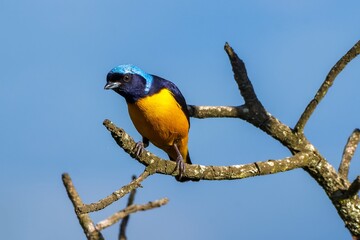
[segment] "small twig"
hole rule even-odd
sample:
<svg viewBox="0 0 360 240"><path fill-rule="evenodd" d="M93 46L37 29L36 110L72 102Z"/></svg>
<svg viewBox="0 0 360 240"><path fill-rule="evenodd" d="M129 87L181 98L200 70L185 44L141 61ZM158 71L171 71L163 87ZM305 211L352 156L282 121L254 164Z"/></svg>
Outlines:
<svg viewBox="0 0 360 240"><path fill-rule="evenodd" d="M360 176L357 176L357 177L352 183L348 189L346 191L342 191L340 190L334 193L333 198L335 200L341 200L350 198L356 195L360 190Z"/></svg>
<svg viewBox="0 0 360 240"><path fill-rule="evenodd" d="M83 213L87 213L101 210L118 200L133 190L141 186L140 183L147 178L147 177L152 174L148 171L147 167L144 172L136 179L134 180L130 183L129 184L122 187L118 190L114 192L110 195L102 199L95 203L81 205L78 209L78 212Z"/></svg>
<svg viewBox="0 0 360 240"><path fill-rule="evenodd" d="M302 133L305 126L307 122L317 106L326 94L333 83L337 76L347 65L353 59L360 54L360 40L332 67L332 68L326 77L325 81L323 83L312 100L307 106L305 110L302 114L300 118L295 127L296 132Z"/></svg>
<svg viewBox="0 0 360 240"><path fill-rule="evenodd" d="M160 207L168 203L169 200L167 198L163 198L163 199L158 200L141 205L133 205L129 206L122 210L118 212L117 212L106 219L100 222L96 225L96 229L100 231L114 224L119 221L119 220L124 218L130 214L140 211L150 210L151 209L155 208Z"/></svg>
<svg viewBox="0 0 360 240"><path fill-rule="evenodd" d="M357 176L357 177L352 183L349 188L347 192L347 195L350 197L354 196L359 192L360 188L360 176Z"/></svg>
<svg viewBox="0 0 360 240"><path fill-rule="evenodd" d="M356 149L359 143L360 139L360 129L355 129L352 133L350 137L348 139L347 143L344 148L343 153L342 160L339 167L338 171L341 177L347 179L348 175L350 162L352 159L354 155Z"/></svg>
<svg viewBox="0 0 360 240"><path fill-rule="evenodd" d="M75 210L79 208L79 207L83 205L82 201L74 186L70 177L69 174L66 173L62 174L62 180L67 192L70 199L74 207L75 211L76 214L80 224L88 240L100 240L104 239L101 233L95 228L94 224L90 218L89 214L82 214Z"/></svg>
<svg viewBox="0 0 360 240"><path fill-rule="evenodd" d="M131 215L126 215L128 216L124 217L120 225L119 237L117 238L120 240L125 240L127 239L126 234L126 229L130 216ZM127 208L128 207L132 205L133 205L135 197L136 191L136 189L133 189L130 193L127 204ZM135 174L134 176L133 174L132 180L135 180L136 178Z"/></svg>

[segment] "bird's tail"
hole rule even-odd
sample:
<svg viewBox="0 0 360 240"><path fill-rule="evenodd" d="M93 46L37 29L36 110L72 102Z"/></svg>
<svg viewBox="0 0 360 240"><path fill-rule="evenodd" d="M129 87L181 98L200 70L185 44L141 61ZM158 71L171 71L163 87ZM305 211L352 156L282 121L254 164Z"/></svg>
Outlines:
<svg viewBox="0 0 360 240"><path fill-rule="evenodd" d="M186 161L185 162L189 164L192 164L189 153L189 151L187 152Z"/></svg>

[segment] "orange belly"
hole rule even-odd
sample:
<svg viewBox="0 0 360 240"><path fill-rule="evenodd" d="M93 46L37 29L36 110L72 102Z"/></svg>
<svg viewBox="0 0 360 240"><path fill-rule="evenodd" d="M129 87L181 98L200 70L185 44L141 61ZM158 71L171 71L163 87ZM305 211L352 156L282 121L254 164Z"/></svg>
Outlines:
<svg viewBox="0 0 360 240"><path fill-rule="evenodd" d="M132 104L128 104L129 115L137 130L142 136L150 140L151 143L163 150L173 159L176 159L177 155L173 147L174 144L176 143L184 160L187 159L188 148L187 147L188 139L189 123L186 116L182 110L180 105L178 104L170 91L166 89L162 89L159 93L143 98Z"/></svg>

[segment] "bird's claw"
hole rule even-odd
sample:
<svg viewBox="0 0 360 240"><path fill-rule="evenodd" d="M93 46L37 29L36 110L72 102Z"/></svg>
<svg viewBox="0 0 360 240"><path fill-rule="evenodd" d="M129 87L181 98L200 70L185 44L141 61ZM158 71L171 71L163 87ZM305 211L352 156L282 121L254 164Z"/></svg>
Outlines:
<svg viewBox="0 0 360 240"><path fill-rule="evenodd" d="M143 152L145 148L144 145L145 144L141 141L138 141L140 142L137 142L134 149L135 153L135 154L138 158Z"/></svg>
<svg viewBox="0 0 360 240"><path fill-rule="evenodd" d="M181 156L181 155L177 157L176 160L176 170L178 170L179 171L178 180L181 180L185 171L185 164L182 157Z"/></svg>

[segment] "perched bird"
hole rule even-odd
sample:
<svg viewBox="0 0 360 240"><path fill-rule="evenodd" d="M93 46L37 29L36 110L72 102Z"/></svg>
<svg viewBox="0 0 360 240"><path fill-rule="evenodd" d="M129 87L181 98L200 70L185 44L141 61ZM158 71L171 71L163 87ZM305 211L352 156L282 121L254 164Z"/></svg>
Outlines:
<svg viewBox="0 0 360 240"><path fill-rule="evenodd" d="M182 176L185 169L184 162L190 164L191 162L188 150L188 134L190 126L189 115L186 102L182 94L175 84L169 81L157 76L149 74L134 65L121 65L112 69L107 76L107 82L104 89L111 89L124 97L127 103L129 115L137 131L141 134L143 139L136 144L136 154L139 155L150 142L167 153L170 159L176 162L179 175L175 178L180 181L188 181Z"/></svg>

